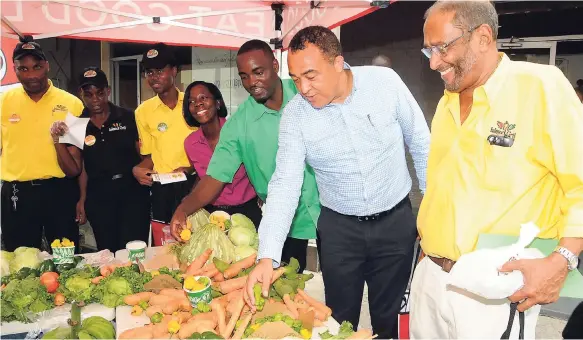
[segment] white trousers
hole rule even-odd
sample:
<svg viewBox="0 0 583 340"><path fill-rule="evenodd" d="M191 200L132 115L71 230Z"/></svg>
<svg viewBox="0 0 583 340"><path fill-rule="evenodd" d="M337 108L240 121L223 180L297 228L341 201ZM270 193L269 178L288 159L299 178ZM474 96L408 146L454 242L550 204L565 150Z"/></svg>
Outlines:
<svg viewBox="0 0 583 340"><path fill-rule="evenodd" d="M488 300L447 285L449 274L443 270L429 258L425 257L417 266L411 285L410 301L410 339L500 339L507 328L510 314L510 303L508 299L494 300ZM534 339L536 324L540 310L540 305L536 305L525 312L524 339ZM520 329L518 312L516 312L509 339L518 339Z"/></svg>

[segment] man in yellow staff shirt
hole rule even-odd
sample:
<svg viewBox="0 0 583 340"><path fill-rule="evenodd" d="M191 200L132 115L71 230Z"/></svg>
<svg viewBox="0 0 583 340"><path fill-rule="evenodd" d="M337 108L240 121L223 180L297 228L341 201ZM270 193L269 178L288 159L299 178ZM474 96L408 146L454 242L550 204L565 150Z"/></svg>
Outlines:
<svg viewBox="0 0 583 340"><path fill-rule="evenodd" d="M68 112L79 117L84 106L78 98L54 86L48 78L49 64L40 45L32 41L32 37L26 36L16 47L13 54L15 73L22 86L5 92L0 99L1 125L1 219L2 237L8 252L18 247L23 246L40 248L43 228L48 242L65 237L74 242L78 250L79 229L75 219L75 209L78 192L78 187L75 179L66 177L75 177L80 173L81 167L67 152L67 148L74 149L51 138L50 130L55 122L64 120Z"/></svg>
<svg viewBox="0 0 583 340"><path fill-rule="evenodd" d="M500 270L504 272L520 270L524 277L524 287L508 298L513 302L519 302L517 311L524 311L536 305L550 303L556 301L569 270L576 270L578 256L583 247L583 109L566 77L554 66L512 61L496 48L498 17L493 5L486 1L438 1L426 12L423 53L430 59L430 67L440 73L445 85L445 92L438 105L432 124L427 174L427 189L418 215L418 226L423 250L427 255L418 265L412 282L410 321L411 338L500 338L507 328L511 303L507 300L484 300L447 288L449 271L460 256L474 250L480 233L519 235L521 224L531 221L542 229L538 237L559 240L559 247L546 258L517 260L504 264ZM534 338L535 324L524 324L524 338Z"/></svg>
<svg viewBox="0 0 583 340"><path fill-rule="evenodd" d="M134 177L143 185L152 186L152 219L166 223L170 222L174 211L181 201L190 191L194 185L195 175L184 150L184 141L189 134L198 129L187 126L182 114L184 93L179 91L175 85L178 65L173 53L168 46L161 43L154 46L144 53L142 61L145 76L149 85L157 95L143 103L135 111L136 120L140 141L140 151L144 160L133 169ZM153 181L152 174L161 173L181 172L186 174L188 180L164 185Z"/></svg>

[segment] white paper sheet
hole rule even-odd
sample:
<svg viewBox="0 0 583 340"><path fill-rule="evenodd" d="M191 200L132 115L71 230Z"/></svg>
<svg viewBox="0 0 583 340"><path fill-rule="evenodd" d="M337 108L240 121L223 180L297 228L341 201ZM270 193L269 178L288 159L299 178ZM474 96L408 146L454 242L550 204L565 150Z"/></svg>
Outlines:
<svg viewBox="0 0 583 340"><path fill-rule="evenodd" d="M89 122L90 118L80 118L76 117L70 113L68 113L65 119L65 123L68 128L68 132L63 136L59 137L59 143L67 144L71 144L83 150L85 138L86 132L86 128Z"/></svg>
<svg viewBox="0 0 583 340"><path fill-rule="evenodd" d="M153 174L152 176L153 180L161 183L162 185L172 183L186 181L187 179L186 175L185 174L181 172L176 172L178 173L173 173Z"/></svg>

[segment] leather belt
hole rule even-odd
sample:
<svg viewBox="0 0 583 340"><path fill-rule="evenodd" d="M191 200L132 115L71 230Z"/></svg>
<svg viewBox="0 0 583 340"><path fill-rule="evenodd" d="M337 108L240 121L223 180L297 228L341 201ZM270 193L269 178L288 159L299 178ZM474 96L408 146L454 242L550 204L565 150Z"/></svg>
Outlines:
<svg viewBox="0 0 583 340"><path fill-rule="evenodd" d="M457 262L446 258L439 258L431 256L427 256L436 264L441 267L443 271L449 273L454 265Z"/></svg>

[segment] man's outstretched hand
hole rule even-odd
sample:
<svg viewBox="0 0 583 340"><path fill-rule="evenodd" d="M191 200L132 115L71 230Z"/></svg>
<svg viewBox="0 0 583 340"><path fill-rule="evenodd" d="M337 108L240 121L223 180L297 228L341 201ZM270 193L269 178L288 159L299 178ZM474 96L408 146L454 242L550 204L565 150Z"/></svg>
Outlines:
<svg viewBox="0 0 583 340"><path fill-rule="evenodd" d="M269 294L269 290L274 272L273 267L273 263L272 259L265 258L260 260L255 267L251 272L248 277L246 285L243 293L244 299L247 304L251 309L252 312L255 313L257 309L255 296L254 293L254 287L256 283L261 283L261 294L264 298L268 298Z"/></svg>

